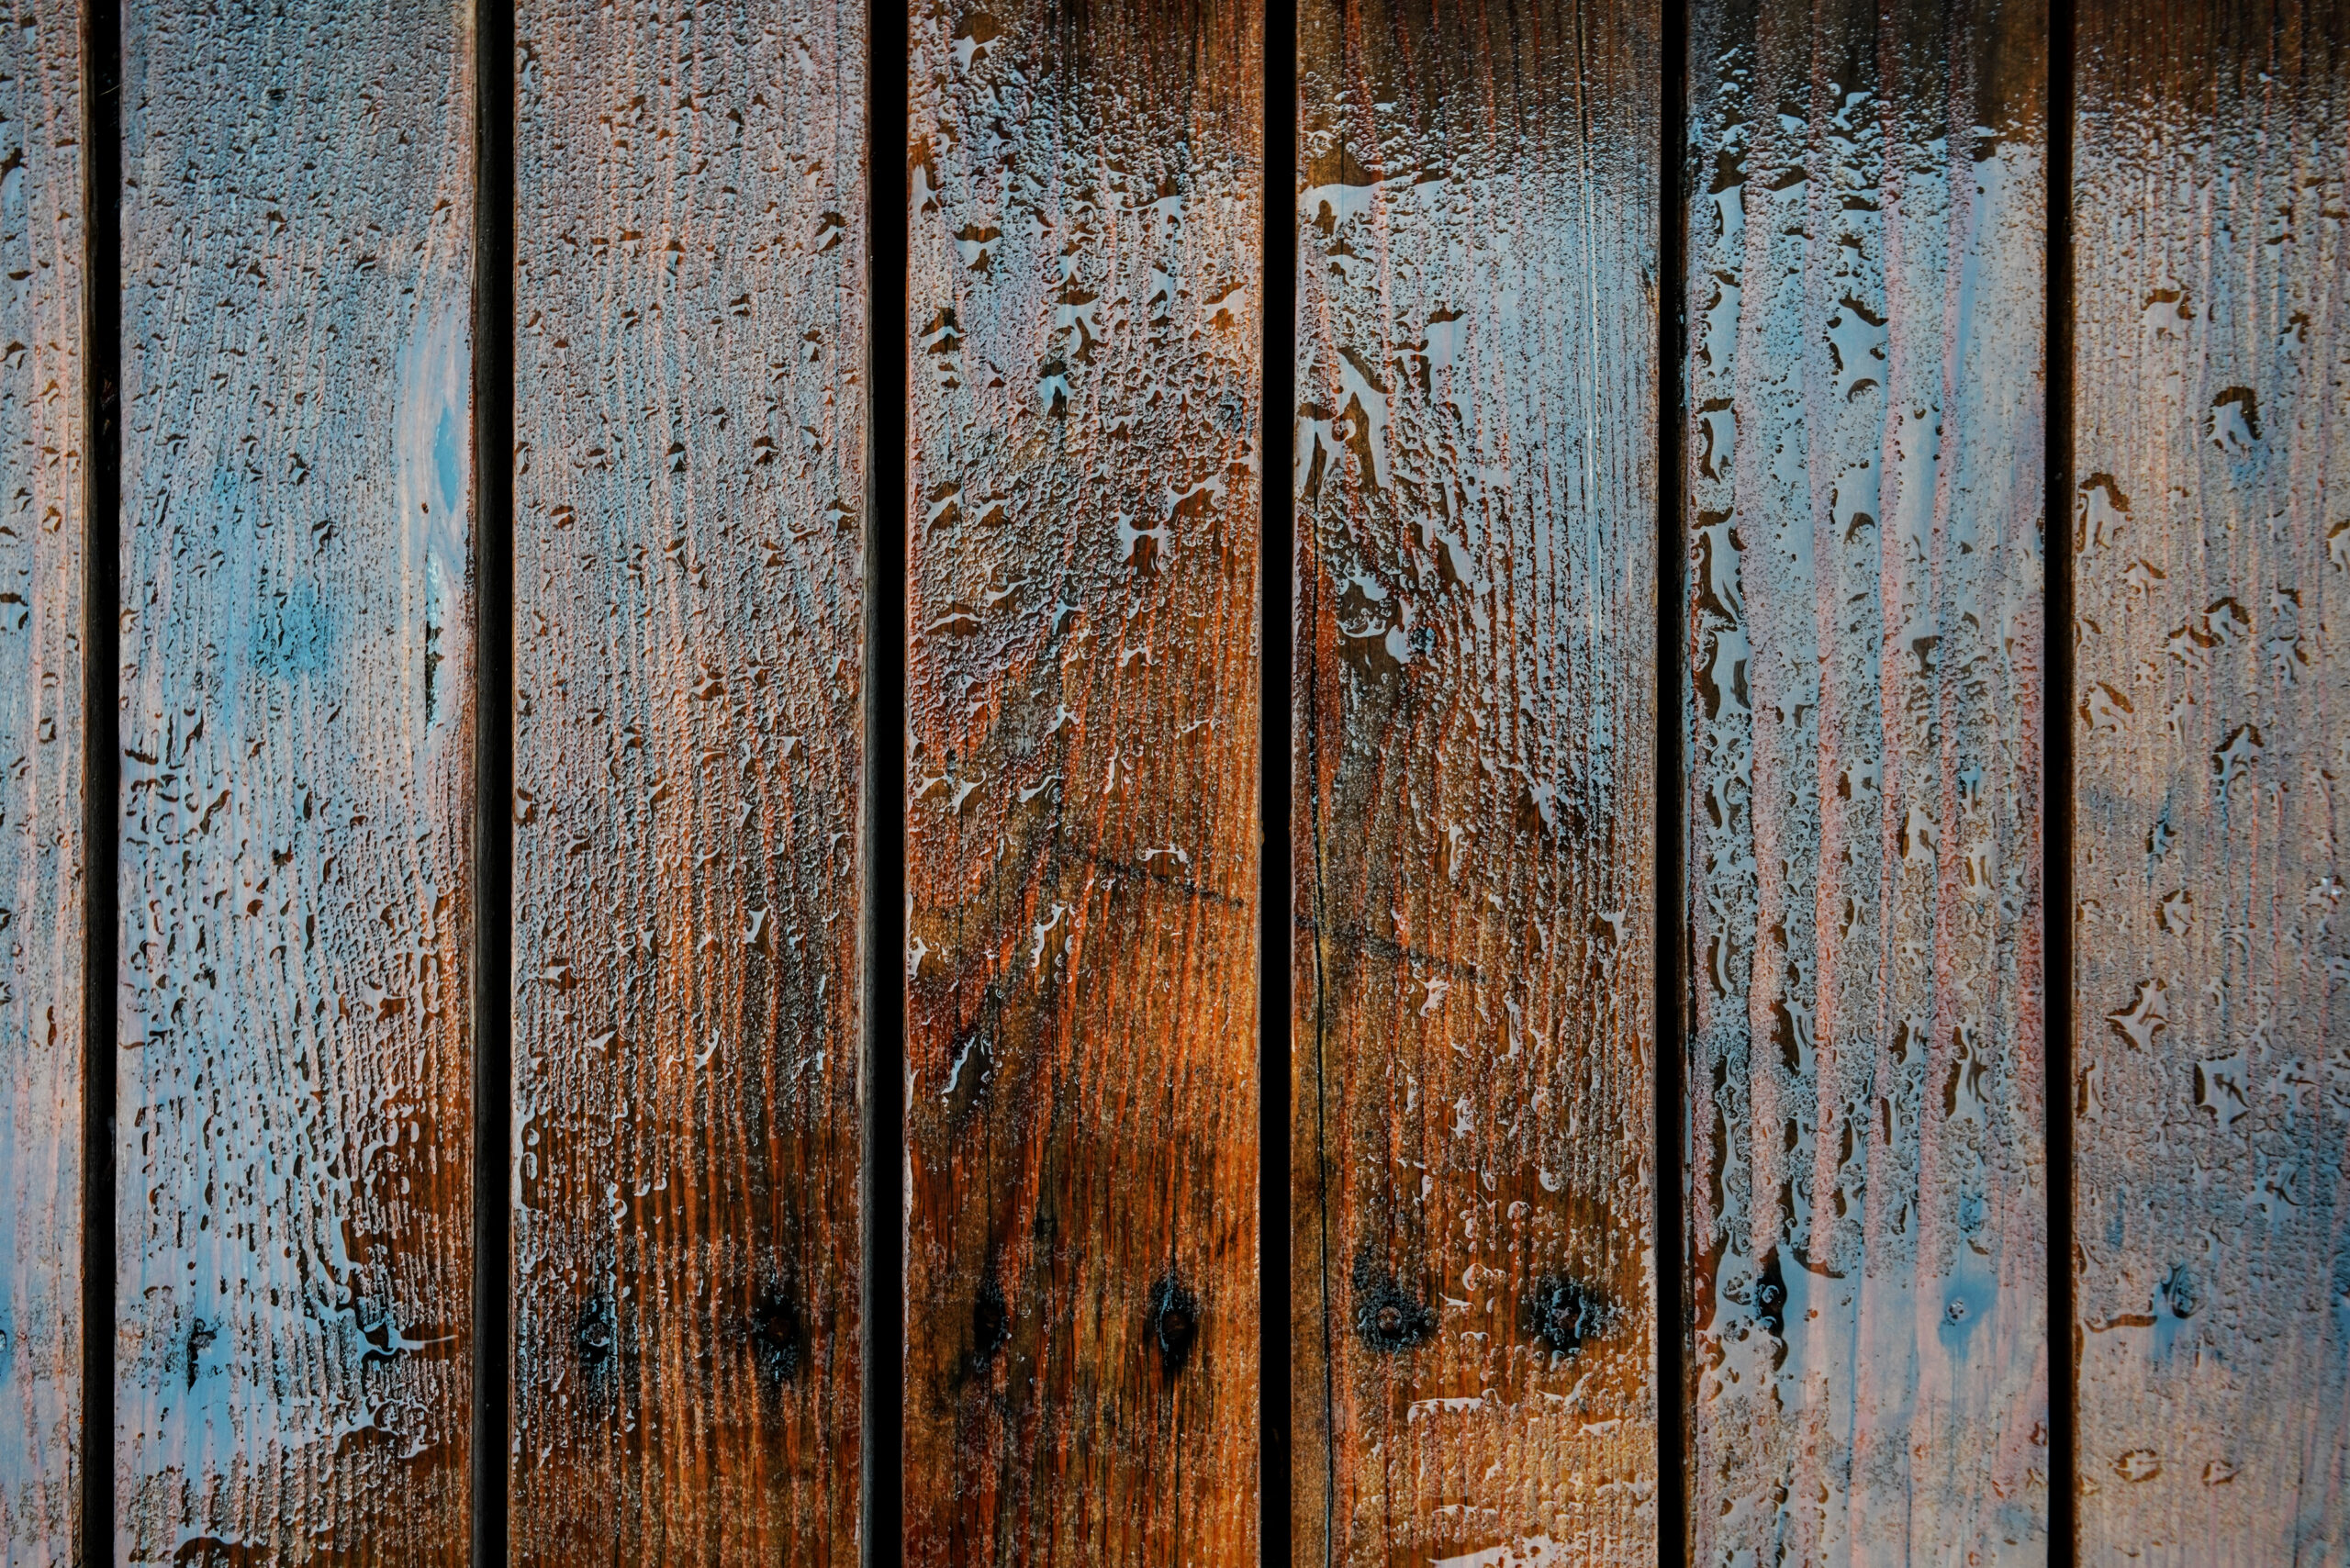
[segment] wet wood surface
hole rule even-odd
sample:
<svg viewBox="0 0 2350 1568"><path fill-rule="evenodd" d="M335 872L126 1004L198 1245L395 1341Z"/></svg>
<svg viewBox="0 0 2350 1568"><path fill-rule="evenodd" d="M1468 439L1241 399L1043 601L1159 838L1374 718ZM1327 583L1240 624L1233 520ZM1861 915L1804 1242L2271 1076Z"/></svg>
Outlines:
<svg viewBox="0 0 2350 1568"><path fill-rule="evenodd" d="M2077 58L2075 443L2076 1027L2074 1092L2081 1562L2331 1562L2350 1551L2350 1382L2343 1375L2350 1294L2343 1105L2350 1091L2341 810L2350 751L2350 665L2339 643L2350 605L2350 10L2340 5L2140 4L2084 5Z"/></svg>
<svg viewBox="0 0 2350 1568"><path fill-rule="evenodd" d="M1260 16L1255 6L1190 2L1063 12L1037 3L916 9L911 72L908 519L906 1559L915 1564L1241 1562L1257 1553L1256 931L1259 873L1257 662L1262 88Z"/></svg>
<svg viewBox="0 0 2350 1568"><path fill-rule="evenodd" d="M417 1L361 12L325 2L192 7L141 2L122 9L122 364L118 1048L116 1387L118 1550L126 1561L243 1562L352 1556L453 1563L466 1558L471 1294L469 866L472 813L471 186L475 161L470 20L462 6Z"/></svg>
<svg viewBox="0 0 2350 1568"><path fill-rule="evenodd" d="M6 455L6 491L0 498L0 1562L42 1568L76 1562L83 1351L81 1301L84 1027L84 540L87 475L82 14L72 0L19 0L0 21L0 448Z"/></svg>
<svg viewBox="0 0 2350 1568"><path fill-rule="evenodd" d="M1660 17L1654 6L1614 0L1448 7L1318 0L1299 14L1296 494L1293 1150L1294 1560L1351 1564L1651 1562L1656 1531L1651 1031Z"/></svg>
<svg viewBox="0 0 2350 1568"><path fill-rule="evenodd" d="M2038 0L1817 6L1767 1L1693 11L1688 200L1686 506L1689 963L1690 1547L1693 1562L2045 1561L2048 1367L2040 887L2046 22Z"/></svg>
<svg viewBox="0 0 2350 1568"><path fill-rule="evenodd" d="M535 0L518 12L515 299L514 1303L511 1549L518 1562L857 1562L860 1372L858 1235L865 302L864 13L821 0L672 8Z"/></svg>

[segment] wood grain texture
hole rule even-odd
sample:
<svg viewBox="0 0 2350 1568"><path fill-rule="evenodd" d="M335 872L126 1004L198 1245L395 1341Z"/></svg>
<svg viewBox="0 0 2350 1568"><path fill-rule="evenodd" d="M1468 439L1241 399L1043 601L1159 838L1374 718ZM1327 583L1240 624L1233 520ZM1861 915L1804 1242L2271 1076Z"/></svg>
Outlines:
<svg viewBox="0 0 2350 1568"><path fill-rule="evenodd" d="M2081 8L2075 190L2076 749L2076 1236L2081 1562L2250 1564L2350 1562L2350 1196L2344 1172L2350 1070L2343 780L2350 761L2350 9L2339 4L2170 4L2100 0Z"/></svg>
<svg viewBox="0 0 2350 1568"><path fill-rule="evenodd" d="M1826 5L1769 0L1694 9L1689 162L1687 505L1690 964L1691 1561L1704 1564L2045 1561L2048 1394L2041 866L2046 17L2039 0L1861 0Z"/></svg>
<svg viewBox="0 0 2350 1568"><path fill-rule="evenodd" d="M1245 1563L1257 1554L1257 1298L1258 516L1262 123L1261 12L1224 0L1062 6L990 2L914 8L911 73L907 915L906 1554L910 1563Z"/></svg>
<svg viewBox="0 0 2350 1568"><path fill-rule="evenodd" d="M859 1464L859 959L865 299L864 11L828 0L663 6L535 0L518 14L514 913L515 1296L511 1551L527 1563L856 1563Z"/></svg>
<svg viewBox="0 0 2350 1568"><path fill-rule="evenodd" d="M445 0L358 9L320 0L194 7L142 1L123 7L121 757L117 1398L118 1548L125 1562L463 1562L466 1547L470 1351L471 487L472 63L469 13Z"/></svg>
<svg viewBox="0 0 2350 1568"><path fill-rule="evenodd" d="M0 15L0 448L6 453L6 486L0 506L0 1562L40 1568L75 1562L81 1469L84 868L83 834L86 482L82 17L78 0L18 0Z"/></svg>
<svg viewBox="0 0 2350 1568"><path fill-rule="evenodd" d="M1642 0L1542 0L1528 6L1318 0L1300 12L1296 502L1293 1144L1296 1560L1350 1563L1648 1563L1655 1551L1655 1311L1651 1070L1660 13Z"/></svg>

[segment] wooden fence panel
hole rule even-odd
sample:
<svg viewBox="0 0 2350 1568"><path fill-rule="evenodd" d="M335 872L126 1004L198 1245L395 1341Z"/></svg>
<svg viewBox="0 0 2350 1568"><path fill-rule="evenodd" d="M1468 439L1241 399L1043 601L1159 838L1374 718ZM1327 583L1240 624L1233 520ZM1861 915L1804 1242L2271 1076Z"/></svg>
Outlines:
<svg viewBox="0 0 2350 1568"><path fill-rule="evenodd" d="M2041 790L2046 31L2041 0L1846 0L1826 6L1763 0L1692 10L1685 568L1690 585L1688 726L1691 1552L1696 1562L2042 1562L2048 1550Z"/></svg>
<svg viewBox="0 0 2350 1568"><path fill-rule="evenodd" d="M1654 1552L1656 1294L1651 1091L1660 14L1642 0L1543 0L1528 6L1320 0L1300 11L1295 638L1293 1227L1297 1560L1646 1563Z"/></svg>
<svg viewBox="0 0 2350 1568"><path fill-rule="evenodd" d="M2350 762L2350 6L2100 0L2082 6L2076 129L2075 450L2077 1032L2075 1047L2077 1436L2082 1562L2333 1563L2350 1552L2350 1212L2344 1114L2350 1076L2341 796Z"/></svg>
<svg viewBox="0 0 2350 1568"><path fill-rule="evenodd" d="M86 484L82 19L78 0L17 0L0 22L0 450L6 452L7 489L0 500L0 1562L41 1568L75 1562L83 1348L81 1282L84 1080L84 669Z"/></svg>
<svg viewBox="0 0 2350 1568"><path fill-rule="evenodd" d="M359 8L317 0L197 6L139 0L123 7L121 720L117 1462L120 1552L129 1560L198 1562L353 1555L424 1563L466 1557L471 1290L469 865L473 805L471 418L474 123L470 14L446 0Z"/></svg>
<svg viewBox="0 0 2350 1568"><path fill-rule="evenodd" d="M518 16L514 913L514 1433L510 1543L521 1562L854 1564L858 1559L860 1346L858 1226L865 378L864 9L829 0L651 8L533 0Z"/></svg>
<svg viewBox="0 0 2350 1568"><path fill-rule="evenodd" d="M910 1563L1247 1562L1257 1551L1257 1299L1258 517L1262 106L1260 8L1222 0L1108 4L1073 13L1030 1L917 8L912 16L908 525L906 1527Z"/></svg>

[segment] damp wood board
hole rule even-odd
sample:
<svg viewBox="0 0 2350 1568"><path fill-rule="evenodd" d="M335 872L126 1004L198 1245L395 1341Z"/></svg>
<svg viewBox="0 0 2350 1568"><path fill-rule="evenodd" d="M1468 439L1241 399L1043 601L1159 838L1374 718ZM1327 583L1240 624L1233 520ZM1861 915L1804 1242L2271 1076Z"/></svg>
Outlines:
<svg viewBox="0 0 2350 1568"><path fill-rule="evenodd" d="M84 300L83 20L75 0L18 0L0 45L0 162L10 186L0 199L0 266L12 284L0 297L0 444L7 467L6 500L0 500L0 924L9 935L0 958L0 1562L62 1565L76 1556L83 1385L83 1241L85 879L84 822L86 522L90 445Z"/></svg>
<svg viewBox="0 0 2350 1568"><path fill-rule="evenodd" d="M1688 969L1689 1537L1692 1561L2042 1561L2049 1548L2041 858L2046 17L2038 0L1806 6L1768 1L1693 10L1687 159L1685 505Z"/></svg>
<svg viewBox="0 0 2350 1568"><path fill-rule="evenodd" d="M859 1222L867 330L864 11L827 0L656 8L532 0L516 14L515 271L512 1366L509 1551L530 1563L852 1564L858 1561L861 1364Z"/></svg>
<svg viewBox="0 0 2350 1568"><path fill-rule="evenodd" d="M318 0L191 7L139 0L121 8L120 183L121 276L120 662L115 1259L115 1532L126 1559L195 1561L373 1553L424 1564L466 1561L469 1505L473 1207L469 874L472 846L474 68L467 8L414 0L363 13Z"/></svg>
<svg viewBox="0 0 2350 1568"><path fill-rule="evenodd" d="M1298 14L1296 281L1292 1138L1293 1549L1299 1560L1367 1565L1432 1560L1650 1562L1655 1551L1657 1282L1652 1276L1655 1151L1651 1128L1661 11L1638 0L1542 0L1518 6L1315 0Z"/></svg>
<svg viewBox="0 0 2350 1568"><path fill-rule="evenodd" d="M1257 1555L1258 1411L1257 1249L1258 612L1263 92L1260 10L1219 0L1060 11L1028 1L916 8L911 28L909 178L907 545L904 1545L909 1564L1232 1562Z"/></svg>
<svg viewBox="0 0 2350 1568"><path fill-rule="evenodd" d="M2341 814L2350 736L2350 182L2343 129L2350 120L2350 9L2338 4L2206 5L2099 2L2079 11L2074 192L2073 539L2075 786L2074 1211L2080 1562L2097 1565L2161 1560L2232 1564L2322 1561L2350 1551L2350 1389L2342 1362L2350 1307L2343 1043L2350 1036Z"/></svg>

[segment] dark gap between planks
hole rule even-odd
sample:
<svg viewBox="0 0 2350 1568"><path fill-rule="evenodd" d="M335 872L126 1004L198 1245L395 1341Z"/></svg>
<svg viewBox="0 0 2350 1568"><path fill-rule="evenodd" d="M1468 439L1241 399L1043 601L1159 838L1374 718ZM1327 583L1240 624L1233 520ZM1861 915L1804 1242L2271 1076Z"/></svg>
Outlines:
<svg viewBox="0 0 2350 1568"><path fill-rule="evenodd" d="M2073 689L2072 497L2073 260L2072 214L2075 14L2073 0L2048 0L2046 233L2043 524L2043 741L2042 856L2044 1116L2048 1206L2044 1265L2048 1293L2048 1530L2053 1565L2068 1568L2076 1561L2076 1364L2073 1287L2073 1187L2070 1058L2074 1036L2072 837L2074 763L2069 694Z"/></svg>
<svg viewBox="0 0 2350 1568"><path fill-rule="evenodd" d="M907 390L908 97L909 17L904 7L878 3L868 9L867 115L868 321L866 668L867 979L863 1235L862 1530L867 1568L896 1568L902 1562L904 1282L905 852Z"/></svg>
<svg viewBox="0 0 2350 1568"><path fill-rule="evenodd" d="M511 944L513 522L514 48L512 10L493 5L478 11L475 50L477 179L475 312L475 465L476 490L476 622L474 1023L474 1359L472 1561L476 1568L502 1568L508 1560L511 1216L506 1171L511 1170Z"/></svg>
<svg viewBox="0 0 2350 1568"><path fill-rule="evenodd" d="M1275 3L1265 8L1263 32L1263 267L1260 365L1262 436L1259 584L1259 801L1260 831L1258 1019L1259 1097L1259 1276L1260 1495L1260 1562L1268 1565L1290 1560L1293 1440L1291 1255L1291 1099L1292 1052L1291 979L1292 766L1294 520L1292 492L1294 424L1296 58L1294 10Z"/></svg>
<svg viewBox="0 0 2350 1568"><path fill-rule="evenodd" d="M1658 1475L1657 1555L1661 1568L1679 1568L1686 1558L1687 1466L1685 1428L1687 1343L1684 1117L1685 994L1682 966L1686 920L1684 909L1682 659L1684 640L1682 461L1684 319L1687 291L1684 163L1687 161L1685 103L1688 15L1685 2L1662 6L1660 84L1658 353L1657 357L1658 517L1656 602L1655 796L1653 1137L1655 1149L1656 1348L1655 1396Z"/></svg>
<svg viewBox="0 0 2350 1568"><path fill-rule="evenodd" d="M85 436L89 442L83 651L84 683L84 1182L82 1223L82 1462L79 1560L86 1564L115 1562L114 1327L116 1319L114 1135L118 1048L115 1016L118 916L117 858L120 776L118 633L120 531L119 131L121 68L118 6L99 3L84 10L85 294L83 320L87 346Z"/></svg>

